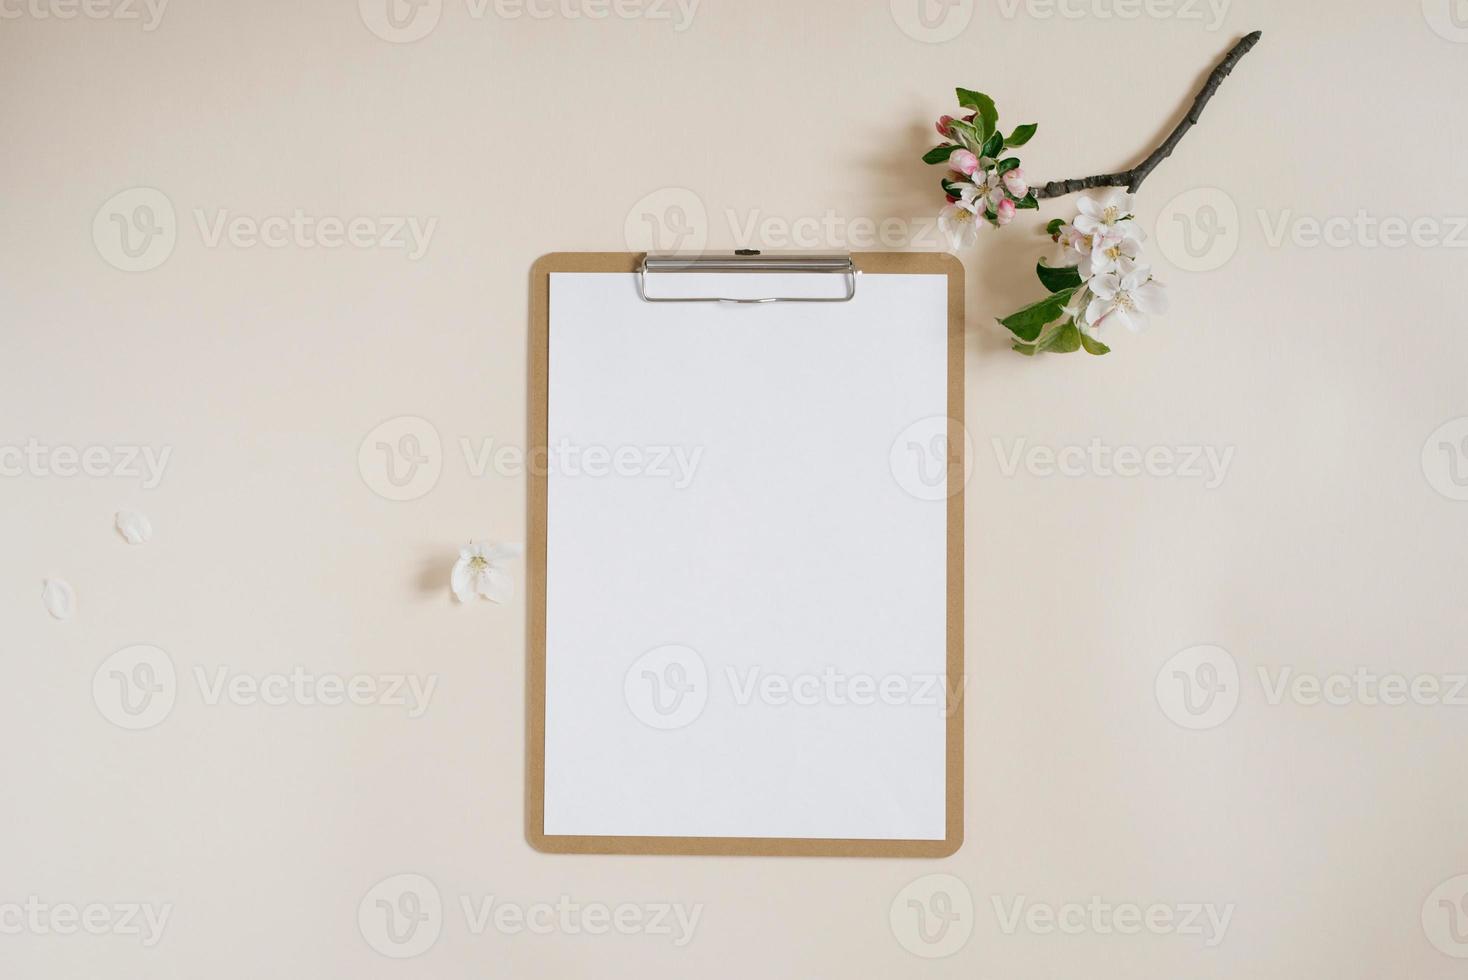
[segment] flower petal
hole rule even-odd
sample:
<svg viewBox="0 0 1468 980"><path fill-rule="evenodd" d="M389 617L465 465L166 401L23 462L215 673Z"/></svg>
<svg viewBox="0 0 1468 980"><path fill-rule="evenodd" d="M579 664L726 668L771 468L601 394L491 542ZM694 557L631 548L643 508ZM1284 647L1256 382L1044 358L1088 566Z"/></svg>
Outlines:
<svg viewBox="0 0 1468 980"><path fill-rule="evenodd" d="M120 511L116 513L115 523L116 529L129 544L135 545L144 543L151 538L153 531L151 523L146 516L134 511Z"/></svg>
<svg viewBox="0 0 1468 980"><path fill-rule="evenodd" d="M956 249L973 244L977 237L977 221L972 210L961 204L946 206L939 215L939 227L949 239L951 247Z"/></svg>
<svg viewBox="0 0 1468 980"><path fill-rule="evenodd" d="M1132 210L1132 196L1123 189L1114 189L1107 193L1100 203L1101 210L1115 207L1120 214L1130 214Z"/></svg>
<svg viewBox="0 0 1468 980"><path fill-rule="evenodd" d="M1165 314L1168 309L1168 297L1164 288L1154 280L1141 286L1132 293L1132 297L1138 311L1148 314Z"/></svg>
<svg viewBox="0 0 1468 980"><path fill-rule="evenodd" d="M470 564L468 557L462 557L454 564L451 574L451 590L458 601L467 602L472 596Z"/></svg>
<svg viewBox="0 0 1468 980"><path fill-rule="evenodd" d="M505 570L491 566L477 577L476 587L479 595L497 603L503 603L512 597L514 592L514 581Z"/></svg>
<svg viewBox="0 0 1468 980"><path fill-rule="evenodd" d="M60 579L44 579L43 584L42 600L50 615L55 619L64 621L70 619L74 613L76 603L75 592L67 581Z"/></svg>

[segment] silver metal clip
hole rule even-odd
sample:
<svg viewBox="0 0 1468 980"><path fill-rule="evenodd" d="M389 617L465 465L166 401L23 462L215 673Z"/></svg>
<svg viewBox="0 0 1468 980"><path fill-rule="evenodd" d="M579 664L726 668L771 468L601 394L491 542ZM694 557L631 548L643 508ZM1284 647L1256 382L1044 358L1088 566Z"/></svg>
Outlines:
<svg viewBox="0 0 1468 980"><path fill-rule="evenodd" d="M849 302L855 297L858 272L850 254L808 254L800 253L767 255L753 249L741 249L731 254L725 253L707 255L645 254L638 269L638 288L641 298L647 302L721 302L739 304L757 304L779 302ZM816 273L839 274L846 276L845 295L826 297L782 296L743 298L719 296L697 297L658 297L648 295L646 286L648 274L709 273Z"/></svg>

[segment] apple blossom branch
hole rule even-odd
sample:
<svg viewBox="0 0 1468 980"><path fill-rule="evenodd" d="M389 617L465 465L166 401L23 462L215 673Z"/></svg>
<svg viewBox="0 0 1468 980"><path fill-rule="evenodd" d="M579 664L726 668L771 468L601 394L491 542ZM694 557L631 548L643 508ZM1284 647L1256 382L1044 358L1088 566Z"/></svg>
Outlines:
<svg viewBox="0 0 1468 980"><path fill-rule="evenodd" d="M1050 182L1032 189L1036 198L1051 198L1098 187L1127 187L1129 193L1135 193L1148 175L1171 154L1186 133L1198 122L1204 108L1236 65L1260 40L1263 32L1256 30L1242 37L1216 66L1199 91L1185 117L1156 150L1137 166L1123 172Z"/></svg>

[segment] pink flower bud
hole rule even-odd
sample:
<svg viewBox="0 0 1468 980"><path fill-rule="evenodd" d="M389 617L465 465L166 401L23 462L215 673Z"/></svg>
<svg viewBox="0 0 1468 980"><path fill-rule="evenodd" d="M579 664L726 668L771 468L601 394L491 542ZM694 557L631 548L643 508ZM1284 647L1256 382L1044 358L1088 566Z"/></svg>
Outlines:
<svg viewBox="0 0 1468 980"><path fill-rule="evenodd" d="M1006 199L1002 201L996 206L997 222L1000 226L1006 225L1012 221L1017 210L1014 202Z"/></svg>
<svg viewBox="0 0 1468 980"><path fill-rule="evenodd" d="M941 137L948 138L952 138L952 134L950 130L951 123L954 121L953 117L945 114L937 122L935 126Z"/></svg>
<svg viewBox="0 0 1468 980"><path fill-rule="evenodd" d="M1029 188L1022 169L1017 167L1003 174L1003 182L1009 193L1018 198L1023 198L1028 194Z"/></svg>
<svg viewBox="0 0 1468 980"><path fill-rule="evenodd" d="M977 156L969 150L960 148L953 151L950 155L948 163L952 169L965 176L970 176L979 168L979 161Z"/></svg>

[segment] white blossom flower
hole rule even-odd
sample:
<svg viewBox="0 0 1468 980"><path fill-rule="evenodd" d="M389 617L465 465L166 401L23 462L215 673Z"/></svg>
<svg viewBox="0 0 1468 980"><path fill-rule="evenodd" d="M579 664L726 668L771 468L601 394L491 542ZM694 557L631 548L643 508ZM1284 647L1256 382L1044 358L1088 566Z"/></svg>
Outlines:
<svg viewBox="0 0 1468 980"><path fill-rule="evenodd" d="M1086 235L1093 235L1111 230L1115 226L1129 218L1131 211L1131 196L1120 190L1113 190L1100 200L1083 195L1077 202L1079 214L1073 223L1078 231Z"/></svg>
<svg viewBox="0 0 1468 980"><path fill-rule="evenodd" d="M1149 266L1122 260L1116 270L1096 276L1088 284L1092 297L1084 313L1084 321L1091 331L1113 321L1136 333L1145 324L1147 315L1166 313L1167 299L1161 284L1153 280Z"/></svg>
<svg viewBox="0 0 1468 980"><path fill-rule="evenodd" d="M965 184L961 190L959 199L951 203L939 213L939 227L948 238L954 249L966 247L973 244L977 239L980 212L979 189L972 184Z"/></svg>
<svg viewBox="0 0 1468 980"><path fill-rule="evenodd" d="M1139 261L1141 257L1141 245L1144 235L1134 221L1125 221L1091 234L1082 233L1075 225L1065 225L1060 232L1059 242L1061 249L1056 264L1076 266L1082 280L1088 280L1097 275L1111 271L1123 260Z"/></svg>
<svg viewBox="0 0 1468 980"><path fill-rule="evenodd" d="M506 601L514 594L514 582L502 565L504 561L519 556L522 552L521 546L505 544L490 546L470 542L461 552L451 572L451 590L459 602L467 602L475 595L499 603Z"/></svg>
<svg viewBox="0 0 1468 980"><path fill-rule="evenodd" d="M985 158L981 163L985 166L981 173L975 173L974 181L991 209L997 211L1000 203L1008 199L1004 178L994 167L994 161Z"/></svg>

